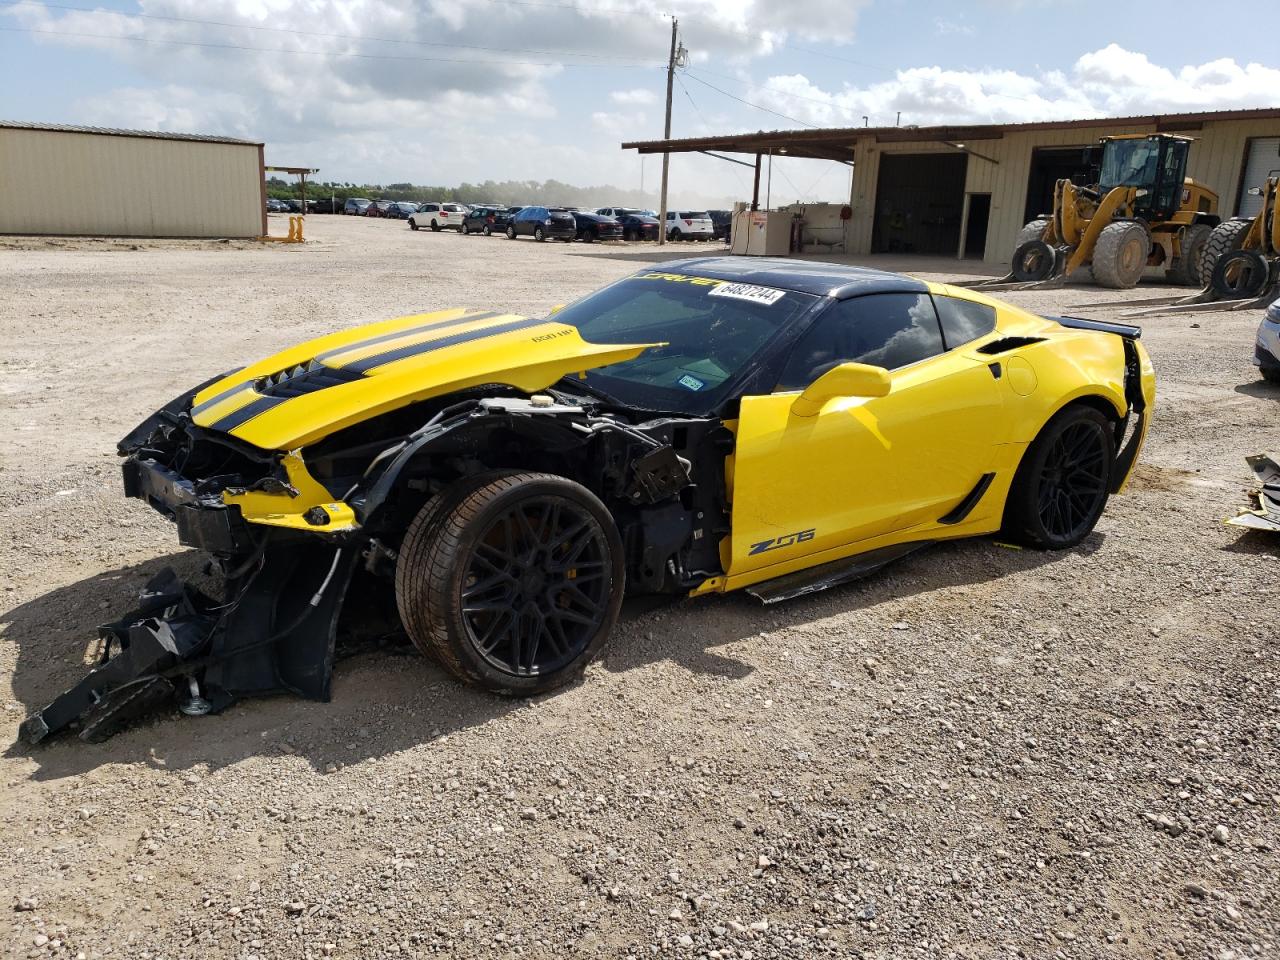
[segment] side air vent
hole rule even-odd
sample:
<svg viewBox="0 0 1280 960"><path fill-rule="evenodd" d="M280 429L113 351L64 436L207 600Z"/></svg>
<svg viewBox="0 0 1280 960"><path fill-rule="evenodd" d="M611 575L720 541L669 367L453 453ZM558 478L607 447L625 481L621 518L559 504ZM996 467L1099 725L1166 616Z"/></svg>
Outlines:
<svg viewBox="0 0 1280 960"><path fill-rule="evenodd" d="M343 368L329 367L315 360L304 363L256 381L254 385L255 391L264 396L290 398L312 393L330 387L363 379L363 374Z"/></svg>
<svg viewBox="0 0 1280 960"><path fill-rule="evenodd" d="M1042 342L1047 338L1040 337L1018 336L1009 336L998 339L979 347L977 352L988 355L994 355Z"/></svg>

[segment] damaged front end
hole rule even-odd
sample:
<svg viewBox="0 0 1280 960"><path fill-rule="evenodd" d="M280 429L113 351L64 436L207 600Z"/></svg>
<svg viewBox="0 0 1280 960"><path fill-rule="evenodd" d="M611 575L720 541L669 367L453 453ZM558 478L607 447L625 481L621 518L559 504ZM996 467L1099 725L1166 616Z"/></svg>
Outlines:
<svg viewBox="0 0 1280 960"><path fill-rule="evenodd" d="M197 425L191 413L197 390L178 398L135 429L119 444L126 494L145 501L174 522L180 543L206 553L223 587L215 599L166 571L147 584L137 609L99 631L104 646L97 666L80 682L23 723L19 737L31 745L78 723L80 738L97 742L162 705L176 703L185 714L216 713L242 697L281 692L327 702L339 642L339 618L358 604L360 627L367 618L396 629L393 588L397 550L411 519L426 501L462 478L497 469L543 469L579 478L610 504L627 547L629 584L642 591L685 591L719 569L718 543L728 529L722 476L731 436L718 420L666 418L646 421L600 409L587 397L562 394L532 396L519 389L490 384L429 399L334 431L296 450L266 451L232 435ZM715 482L698 486L694 476L714 477Z"/></svg>
<svg viewBox="0 0 1280 960"><path fill-rule="evenodd" d="M1245 458L1258 484L1250 493L1251 507L1240 509L1237 515L1226 520L1227 524L1254 530L1280 532L1280 465L1268 455L1260 454Z"/></svg>

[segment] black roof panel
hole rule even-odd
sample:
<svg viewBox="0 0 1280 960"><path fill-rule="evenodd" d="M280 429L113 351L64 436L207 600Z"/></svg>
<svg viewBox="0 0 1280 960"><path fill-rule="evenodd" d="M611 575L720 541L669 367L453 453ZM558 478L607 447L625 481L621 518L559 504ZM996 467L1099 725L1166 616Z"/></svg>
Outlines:
<svg viewBox="0 0 1280 960"><path fill-rule="evenodd" d="M729 281L751 283L815 295L841 298L870 293L893 292L927 292L927 284L917 279L899 274L867 268L822 262L786 259L736 256L722 256L678 260L654 264L649 270L707 277Z"/></svg>

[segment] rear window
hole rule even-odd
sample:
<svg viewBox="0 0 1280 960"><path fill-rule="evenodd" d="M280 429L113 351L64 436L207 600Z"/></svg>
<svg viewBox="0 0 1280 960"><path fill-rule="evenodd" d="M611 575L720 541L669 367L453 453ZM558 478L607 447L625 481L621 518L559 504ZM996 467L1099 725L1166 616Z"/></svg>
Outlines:
<svg viewBox="0 0 1280 960"><path fill-rule="evenodd" d="M459 204L444 204L443 209L450 212L461 212L462 208Z"/></svg>
<svg viewBox="0 0 1280 960"><path fill-rule="evenodd" d="M679 214L683 219L709 219L708 213L704 211L700 212L692 212L686 211Z"/></svg>
<svg viewBox="0 0 1280 960"><path fill-rule="evenodd" d="M952 349L991 333L996 328L996 311L988 305L946 296L935 296L934 300L947 349Z"/></svg>

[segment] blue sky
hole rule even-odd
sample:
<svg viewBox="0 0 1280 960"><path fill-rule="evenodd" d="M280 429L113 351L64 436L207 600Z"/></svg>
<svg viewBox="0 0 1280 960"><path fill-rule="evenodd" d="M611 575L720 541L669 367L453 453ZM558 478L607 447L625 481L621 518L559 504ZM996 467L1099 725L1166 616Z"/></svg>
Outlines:
<svg viewBox="0 0 1280 960"><path fill-rule="evenodd" d="M114 0L108 3L0 1L0 118L237 135L266 141L268 163L317 166L325 178L349 181L444 183L493 179L561 179L575 184L641 185L641 160L618 149L620 140L660 137L669 13L677 14L690 60L676 87L673 132L677 136L786 127L871 124L916 123L1037 120L1168 111L1280 105L1280 59L1271 30L1197 29L1205 17L1203 5L1167 4L1154 15L1150 5L1087 2L1065 5L996 0L967 4L876 0L374 0ZM749 171L707 158L679 156L672 161L673 199L749 193ZM844 198L849 170L833 164L787 159L774 165L773 200ZM657 183L658 159L650 158L642 171L647 187Z"/></svg>

